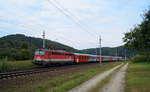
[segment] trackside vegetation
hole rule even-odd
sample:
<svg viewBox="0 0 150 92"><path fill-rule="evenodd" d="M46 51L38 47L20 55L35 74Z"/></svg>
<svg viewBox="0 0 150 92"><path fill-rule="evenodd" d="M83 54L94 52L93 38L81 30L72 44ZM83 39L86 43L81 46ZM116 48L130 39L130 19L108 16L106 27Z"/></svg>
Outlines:
<svg viewBox="0 0 150 92"><path fill-rule="evenodd" d="M145 62L143 63L130 63L128 69L126 79L126 91L124 92L149 92L150 82L150 62Z"/></svg>
<svg viewBox="0 0 150 92"><path fill-rule="evenodd" d="M139 55L136 56L131 59L131 61L136 62L150 62L150 7L149 10L146 11L143 15L143 21L139 24L137 24L133 29L132 28L130 32L125 33L125 35L123 39L124 43L125 41L125 46L129 48L130 49L139 51Z"/></svg>
<svg viewBox="0 0 150 92"><path fill-rule="evenodd" d="M129 65L126 78L126 92L150 92L149 90L150 84L150 7L149 10L147 10L143 16L143 21L139 24L134 27L130 32L125 33L125 37L123 39L125 43L126 47L128 47L130 49L138 50L139 52L139 54L131 58L130 61L132 61Z"/></svg>
<svg viewBox="0 0 150 92"><path fill-rule="evenodd" d="M132 61L134 63L146 62L150 62L150 54L140 54L138 55L137 55L131 58L130 61Z"/></svg>
<svg viewBox="0 0 150 92"><path fill-rule="evenodd" d="M78 85L86 81L91 78L97 74L112 68L113 67L121 63L111 63L109 64L103 64L102 66L98 65L97 67L90 69L89 69L86 71L82 72L74 73L67 75L61 76L49 81L46 83L44 84L46 85L42 85L36 89L36 92L65 92L72 88L73 88Z"/></svg>
<svg viewBox="0 0 150 92"><path fill-rule="evenodd" d="M36 67L37 66L32 63L32 60L16 61L10 61L4 60L0 60L0 71L12 70L17 69L24 69Z"/></svg>
<svg viewBox="0 0 150 92"><path fill-rule="evenodd" d="M48 80L40 81L41 82L36 81L34 85L34 83L30 84L25 84L25 86L21 88L17 88L16 87L15 92L28 92L26 91L31 92L66 92L71 89L88 80L94 76L109 69L110 69L115 66L121 64L120 62L115 62L117 63L106 63L102 65L97 64L96 66L85 70L76 72L72 72L61 74L60 75L56 77L52 77ZM29 88L31 89L28 89Z"/></svg>

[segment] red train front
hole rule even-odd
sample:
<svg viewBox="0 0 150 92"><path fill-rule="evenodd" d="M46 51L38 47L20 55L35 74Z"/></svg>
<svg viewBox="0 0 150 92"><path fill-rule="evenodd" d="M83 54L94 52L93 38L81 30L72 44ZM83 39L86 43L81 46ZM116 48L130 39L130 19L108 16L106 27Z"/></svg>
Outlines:
<svg viewBox="0 0 150 92"><path fill-rule="evenodd" d="M75 58L74 54L72 53L67 52L58 50L51 50L43 49L39 49L35 51L35 54L33 63L41 65L53 64L54 62L55 64L57 63L61 64L59 63L73 63L74 62L74 58Z"/></svg>

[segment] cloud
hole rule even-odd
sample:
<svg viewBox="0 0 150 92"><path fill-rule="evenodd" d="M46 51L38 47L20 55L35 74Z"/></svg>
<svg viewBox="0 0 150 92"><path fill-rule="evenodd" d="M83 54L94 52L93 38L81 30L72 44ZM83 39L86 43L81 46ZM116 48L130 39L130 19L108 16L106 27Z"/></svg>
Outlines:
<svg viewBox="0 0 150 92"><path fill-rule="evenodd" d="M89 0L58 0L56 1L60 3L54 3L60 6L60 4L64 7L65 11L67 11L72 12L70 16L74 15L78 18L72 17L76 19L80 22L83 27L84 30L83 30L71 20L64 15L57 9L51 5L48 1L49 0L28 0L30 1L24 0L1 0L0 3L0 23L1 31L7 30L7 33L23 33L28 35L37 37L41 37L42 31L45 30L47 39L55 40L57 41L79 49L96 47L98 44L98 36L101 35L102 37L102 42L103 46L115 46L122 45L122 41L123 33L128 31L134 24L138 23L142 20L140 16L141 12L145 9L148 4L149 0L139 1L141 0L133 0L129 2L130 1L124 0ZM51 0L53 2L57 0Z"/></svg>

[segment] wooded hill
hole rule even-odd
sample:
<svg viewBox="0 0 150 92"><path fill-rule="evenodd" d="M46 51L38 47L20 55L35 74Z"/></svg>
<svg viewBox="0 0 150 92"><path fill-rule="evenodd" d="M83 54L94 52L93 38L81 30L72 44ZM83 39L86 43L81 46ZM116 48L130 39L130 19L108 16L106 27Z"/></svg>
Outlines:
<svg viewBox="0 0 150 92"><path fill-rule="evenodd" d="M5 36L0 38L0 58L7 58L13 60L20 60L29 59L33 58L33 56L35 49L42 48L42 40L41 38L37 38L23 35L24 34L13 34L15 35L11 35ZM54 49L63 50L70 52L83 53L90 54L99 54L99 49L97 48L86 49L82 50L78 50L66 45L53 41L46 39L46 48ZM125 54L125 49L122 45L121 47L111 48L107 47L103 47L102 50L102 55L111 56L115 56L117 51L119 57L120 56L124 56ZM134 54L136 53L131 53L130 51L126 50L127 55L130 56ZM96 52L97 50L97 53Z"/></svg>
<svg viewBox="0 0 150 92"><path fill-rule="evenodd" d="M120 47L102 47L102 55L107 56L118 56L125 57L125 54L128 58L129 57L136 55L138 52L137 51L129 50L123 46L118 46ZM99 51L100 53L99 48L91 48L89 49L80 50L81 52L89 54L95 54L99 55Z"/></svg>
<svg viewBox="0 0 150 92"><path fill-rule="evenodd" d="M16 60L31 59L32 58L35 50L39 48L42 48L42 41L44 41L40 38L38 38L22 35L24 34L13 34L15 35L11 35L5 36L0 38L0 58L4 58L8 57L6 58ZM79 50L77 50L73 48L68 46L54 41L48 40L46 38L46 48L56 49L63 50L70 52L78 52L79 54Z"/></svg>
<svg viewBox="0 0 150 92"><path fill-rule="evenodd" d="M22 35L24 34L14 34L16 35L11 35L5 36L1 38L0 39L0 48L7 48L5 47L14 48L21 48L21 45L25 43L26 44L28 44L29 48L32 49L42 48L42 41L44 41L40 38L38 38ZM68 46L54 41L48 40L46 38L46 48L50 47L48 48L59 49L64 50L72 52L76 52L77 50L73 48Z"/></svg>

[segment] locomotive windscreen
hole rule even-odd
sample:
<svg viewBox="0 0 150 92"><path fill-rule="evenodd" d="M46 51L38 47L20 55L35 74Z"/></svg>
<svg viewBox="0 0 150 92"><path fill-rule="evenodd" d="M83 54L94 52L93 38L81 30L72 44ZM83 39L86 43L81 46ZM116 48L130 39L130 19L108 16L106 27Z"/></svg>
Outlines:
<svg viewBox="0 0 150 92"><path fill-rule="evenodd" d="M45 55L45 51L40 50L36 50L38 51L35 51L35 55Z"/></svg>

